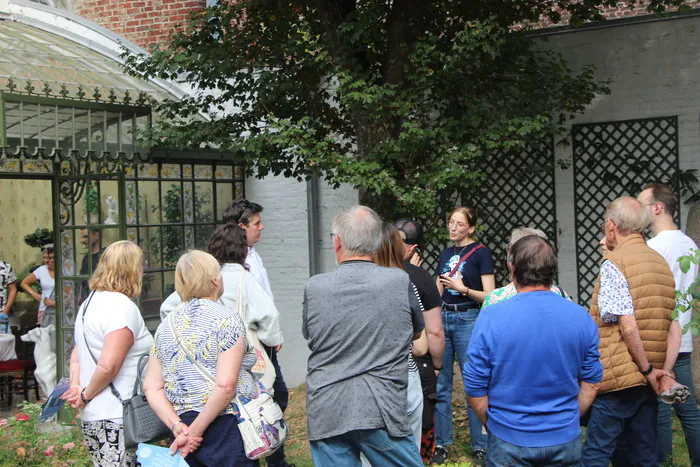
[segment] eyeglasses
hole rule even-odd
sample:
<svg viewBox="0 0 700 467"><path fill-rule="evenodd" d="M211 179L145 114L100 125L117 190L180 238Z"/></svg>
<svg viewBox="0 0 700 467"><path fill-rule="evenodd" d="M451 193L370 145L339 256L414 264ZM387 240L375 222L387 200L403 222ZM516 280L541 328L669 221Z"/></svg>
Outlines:
<svg viewBox="0 0 700 467"><path fill-rule="evenodd" d="M333 242L335 237L336 237L336 234L332 233L329 234L331 242Z"/></svg>

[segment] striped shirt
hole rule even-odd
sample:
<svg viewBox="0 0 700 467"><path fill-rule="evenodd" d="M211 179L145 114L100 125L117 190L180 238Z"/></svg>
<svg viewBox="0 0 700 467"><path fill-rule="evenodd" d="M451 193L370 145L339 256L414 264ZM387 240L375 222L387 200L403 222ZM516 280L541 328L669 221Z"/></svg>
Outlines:
<svg viewBox="0 0 700 467"><path fill-rule="evenodd" d="M415 285L416 284L411 283L412 289L417 301L420 308L421 313L425 311L419 292ZM417 372L418 368L416 363L413 357L411 350L409 348L409 359L408 357L409 372Z"/></svg>
<svg viewBox="0 0 700 467"><path fill-rule="evenodd" d="M221 304L207 299L194 299L184 303L174 311L174 322L181 337L182 343L200 364L215 376L218 355L234 346L240 338L245 336L245 327L239 315ZM151 355L161 361L165 383L165 393L178 415L188 411L201 412L214 388L214 384L205 377L194 364L189 361L177 342L169 319L165 319L159 326L156 332ZM257 394L256 384L250 370L257 361L257 356L253 348L247 345L237 383L237 395L252 398ZM235 407L231 402L221 414L235 414Z"/></svg>

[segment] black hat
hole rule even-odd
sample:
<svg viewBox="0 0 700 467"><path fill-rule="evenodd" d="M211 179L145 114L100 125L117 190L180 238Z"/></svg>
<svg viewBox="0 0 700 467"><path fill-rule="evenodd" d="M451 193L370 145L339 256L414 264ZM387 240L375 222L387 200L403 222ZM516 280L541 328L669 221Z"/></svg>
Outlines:
<svg viewBox="0 0 700 467"><path fill-rule="evenodd" d="M418 245L422 243L423 239L423 230L421 226L416 221L409 219L400 219L393 224L397 229L405 234L404 243L412 245Z"/></svg>

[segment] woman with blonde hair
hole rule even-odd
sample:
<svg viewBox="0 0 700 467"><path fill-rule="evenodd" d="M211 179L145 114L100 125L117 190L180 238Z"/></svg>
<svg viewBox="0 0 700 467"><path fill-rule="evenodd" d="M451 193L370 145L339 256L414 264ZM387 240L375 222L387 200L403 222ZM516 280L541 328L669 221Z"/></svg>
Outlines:
<svg viewBox="0 0 700 467"><path fill-rule="evenodd" d="M125 449L122 424L123 408L116 394L124 401L131 397L138 370L138 359L149 351L153 340L137 306L132 300L141 294L143 271L143 253L140 247L129 241L117 241L106 248L89 283L91 293L79 309L75 324L75 344L70 363L70 374L71 388L61 397L80 410L83 432L94 466L137 466L135 449Z"/></svg>
<svg viewBox="0 0 700 467"><path fill-rule="evenodd" d="M233 400L236 395L249 399L256 397L258 390L254 377L250 371L257 360L257 355L245 339L245 326L239 314L218 302L223 292L223 281L218 260L206 252L194 250L185 254L178 261L175 274L176 291L182 302L158 327L144 383L144 392L153 410L166 425L170 427L176 439L171 448L173 452L179 448L188 465L225 467L258 465L246 457L243 441L238 427ZM210 381L201 368L205 369L215 380Z"/></svg>

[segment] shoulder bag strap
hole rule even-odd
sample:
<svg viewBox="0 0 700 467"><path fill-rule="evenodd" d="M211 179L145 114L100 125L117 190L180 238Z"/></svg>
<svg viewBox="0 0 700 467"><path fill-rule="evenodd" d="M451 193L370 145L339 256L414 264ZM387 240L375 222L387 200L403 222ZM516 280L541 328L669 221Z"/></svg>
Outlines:
<svg viewBox="0 0 700 467"><path fill-rule="evenodd" d="M473 253L480 249L484 247L484 245L479 243L463 256L460 260L453 268L448 275L452 277L455 272L459 269L460 265L466 261Z"/></svg>
<svg viewBox="0 0 700 467"><path fill-rule="evenodd" d="M98 362L89 346L86 338L85 327L85 316L92 298L95 292L92 291L83 309L82 320L82 324L83 338L87 349L92 359L97 367ZM124 400L121 398L119 393L113 384L110 381L109 386L113 395L117 398L122 405L124 404Z"/></svg>
<svg viewBox="0 0 700 467"><path fill-rule="evenodd" d="M200 372L203 376L211 382L215 384L215 379L213 375L199 362L196 359L191 353L184 345L182 342L181 336L175 324L174 316L179 308L169 314L168 318L172 329L179 347L185 354L187 358Z"/></svg>

